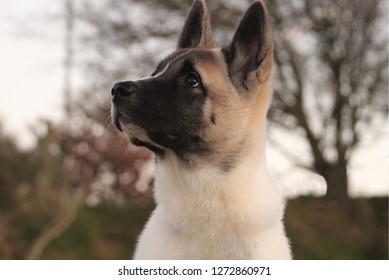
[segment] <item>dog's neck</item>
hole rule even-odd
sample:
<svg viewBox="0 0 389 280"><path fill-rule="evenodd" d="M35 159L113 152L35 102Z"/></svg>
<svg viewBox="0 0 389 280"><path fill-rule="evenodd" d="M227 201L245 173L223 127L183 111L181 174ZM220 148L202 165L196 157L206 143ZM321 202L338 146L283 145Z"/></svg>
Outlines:
<svg viewBox="0 0 389 280"><path fill-rule="evenodd" d="M240 184L244 181L246 185L258 185L258 183L266 181L269 177L267 173L265 151L265 129L263 124L261 128L261 132L256 135L248 135L241 153L238 157L240 158L233 168L229 171L225 171L221 168L212 162L202 162L193 166L189 166L185 164L171 151L167 151L164 155L163 159L158 159L157 164L156 183L157 187L170 188L174 188L179 191L186 193L193 191L197 192L203 189L215 190L219 188L227 190L234 185ZM235 183L234 179L236 173L239 177Z"/></svg>
<svg viewBox="0 0 389 280"><path fill-rule="evenodd" d="M206 163L193 168L184 167L173 153L166 153L164 159L159 161L157 165L155 185L155 195L156 201L170 219L177 220L185 220L186 218L195 219L193 215L198 215L200 220L223 216L228 214L242 216L246 220L252 220L256 228L263 228L270 227L281 219L283 209L281 196L271 181L266 168L265 147L265 116L261 116L262 121L256 122L256 129L246 135L247 142L244 151L250 151L243 155L234 168L226 172L211 163ZM220 213L215 216L215 211L224 211L230 209L227 213ZM260 209L255 211L252 209Z"/></svg>

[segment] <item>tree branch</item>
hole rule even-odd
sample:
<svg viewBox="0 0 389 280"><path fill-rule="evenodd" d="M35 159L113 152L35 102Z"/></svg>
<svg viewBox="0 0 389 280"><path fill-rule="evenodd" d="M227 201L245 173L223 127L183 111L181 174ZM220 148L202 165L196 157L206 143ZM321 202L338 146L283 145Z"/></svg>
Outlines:
<svg viewBox="0 0 389 280"><path fill-rule="evenodd" d="M62 212L55 219L48 227L43 230L34 242L27 254L26 257L27 260L33 260L40 259L44 251L51 242L62 235L69 227L75 220L77 216L77 205L76 207L68 197L64 203L64 208Z"/></svg>

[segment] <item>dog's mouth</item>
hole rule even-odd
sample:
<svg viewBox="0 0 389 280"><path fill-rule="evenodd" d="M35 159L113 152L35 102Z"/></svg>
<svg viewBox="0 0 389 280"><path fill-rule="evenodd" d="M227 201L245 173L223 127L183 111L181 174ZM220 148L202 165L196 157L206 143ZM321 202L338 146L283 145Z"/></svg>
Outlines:
<svg viewBox="0 0 389 280"><path fill-rule="evenodd" d="M127 134L130 140L134 145L139 146L143 146L153 151L159 153L166 148L173 148L179 143L180 139L180 135L174 132L153 129L152 127L148 128L141 125L135 123L128 117L114 110L112 113L113 118L113 122L117 129Z"/></svg>
<svg viewBox="0 0 389 280"><path fill-rule="evenodd" d="M153 152L157 154L163 154L164 150L167 148L171 148L173 149L178 142L180 137L178 135L169 133L155 132L145 132L148 136L146 140L141 139L141 138L130 135L129 136L131 143L135 145L136 146L142 146L147 148Z"/></svg>

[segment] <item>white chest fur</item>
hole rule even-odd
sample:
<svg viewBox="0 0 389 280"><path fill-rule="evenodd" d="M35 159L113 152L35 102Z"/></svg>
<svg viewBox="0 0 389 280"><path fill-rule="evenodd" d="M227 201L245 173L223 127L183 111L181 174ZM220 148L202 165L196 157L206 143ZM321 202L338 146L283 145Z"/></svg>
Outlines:
<svg viewBox="0 0 389 280"><path fill-rule="evenodd" d="M289 247L282 224L283 202L278 192L269 179L264 164L254 165L249 158L228 174L212 166L204 166L199 169L190 170L180 167L174 156L168 157L157 167L155 195L157 206L140 237L134 259L287 259L291 258Z"/></svg>

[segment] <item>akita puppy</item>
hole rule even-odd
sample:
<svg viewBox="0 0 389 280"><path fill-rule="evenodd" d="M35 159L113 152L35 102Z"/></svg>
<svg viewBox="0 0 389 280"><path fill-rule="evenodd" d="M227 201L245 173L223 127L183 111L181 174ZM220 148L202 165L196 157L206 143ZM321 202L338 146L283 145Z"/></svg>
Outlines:
<svg viewBox="0 0 389 280"><path fill-rule="evenodd" d="M160 62L151 77L116 83L112 90L112 118L117 128L127 134L133 144L146 147L156 154L155 197L157 206L141 234L135 253L134 259L291 259L291 254L283 224L283 199L270 179L265 164L266 117L272 94L272 59L273 45L268 13L263 1L255 1L248 9L231 42L223 48L216 48L212 37L209 16L204 0L196 0L193 4L178 42L177 50Z"/></svg>

